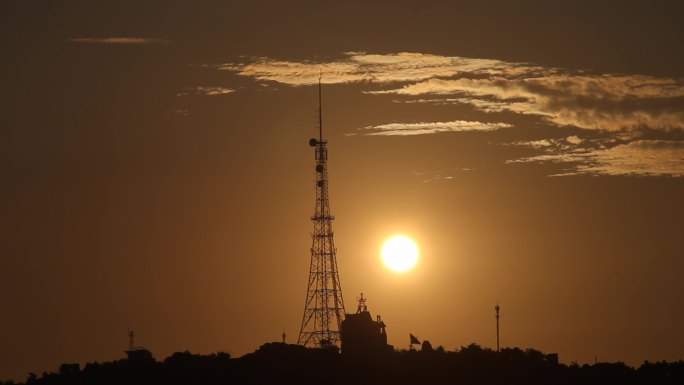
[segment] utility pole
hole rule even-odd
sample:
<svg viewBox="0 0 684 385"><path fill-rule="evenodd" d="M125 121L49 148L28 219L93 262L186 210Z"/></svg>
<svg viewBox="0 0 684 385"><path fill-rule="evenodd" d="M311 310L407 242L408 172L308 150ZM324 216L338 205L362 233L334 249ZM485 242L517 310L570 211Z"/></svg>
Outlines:
<svg viewBox="0 0 684 385"><path fill-rule="evenodd" d="M500 308L498 302L495 306L496 329L496 336L497 352L500 352L500 341L499 328Z"/></svg>

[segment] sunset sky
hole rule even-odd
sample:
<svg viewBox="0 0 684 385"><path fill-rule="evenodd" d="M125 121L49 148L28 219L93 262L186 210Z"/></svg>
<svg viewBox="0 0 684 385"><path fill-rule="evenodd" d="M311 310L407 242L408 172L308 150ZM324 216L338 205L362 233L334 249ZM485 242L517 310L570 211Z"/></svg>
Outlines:
<svg viewBox="0 0 684 385"><path fill-rule="evenodd" d="M358 293L363 292L372 315L382 314L391 345L407 349L409 332L451 351L472 342L495 348L494 304L501 304L501 344L558 353L561 362L623 361L633 366L649 360L684 360L684 7L680 1L402 1L313 1L3 1L0 5L0 338L0 379L24 380L28 372L56 371L62 362L112 361L123 357L129 328L159 360L176 351L247 353L287 332L287 341L295 344L304 308L314 205L314 155L307 139L317 135L317 81L322 73L324 135L329 141L329 182L340 278L347 312L355 312ZM381 243L395 234L405 234L417 242L421 255L416 267L400 274L382 265Z"/></svg>

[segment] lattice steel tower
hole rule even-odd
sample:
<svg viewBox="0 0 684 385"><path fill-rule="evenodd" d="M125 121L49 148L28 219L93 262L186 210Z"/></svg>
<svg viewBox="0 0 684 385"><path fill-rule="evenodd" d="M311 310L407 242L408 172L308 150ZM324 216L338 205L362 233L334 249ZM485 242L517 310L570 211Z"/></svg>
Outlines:
<svg viewBox="0 0 684 385"><path fill-rule="evenodd" d="M334 218L330 213L328 193L327 154L326 142L322 136L322 112L321 81L319 77L318 90L319 104L318 117L319 139L312 138L309 143L315 150L316 191L315 212L311 218L314 225L312 240L310 268L305 305L298 341L299 345L311 347L325 347L340 346L340 327L345 311L336 258L336 249L334 245L332 223Z"/></svg>

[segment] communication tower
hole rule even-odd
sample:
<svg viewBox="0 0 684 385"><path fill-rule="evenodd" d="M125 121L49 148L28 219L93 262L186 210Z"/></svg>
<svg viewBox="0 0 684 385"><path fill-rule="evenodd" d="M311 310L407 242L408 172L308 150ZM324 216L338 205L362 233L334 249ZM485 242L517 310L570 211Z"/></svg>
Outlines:
<svg viewBox="0 0 684 385"><path fill-rule="evenodd" d="M328 193L327 156L327 141L323 139L321 80L319 76L318 89L318 99L319 103L318 116L319 137L310 139L309 144L315 149L315 165L316 179L315 183L316 195L314 216L310 217L314 225L312 240L310 267L304 311L297 344L309 347L337 347L340 343L340 328L345 312L336 258L336 249L334 245L332 223L334 218L330 213Z"/></svg>

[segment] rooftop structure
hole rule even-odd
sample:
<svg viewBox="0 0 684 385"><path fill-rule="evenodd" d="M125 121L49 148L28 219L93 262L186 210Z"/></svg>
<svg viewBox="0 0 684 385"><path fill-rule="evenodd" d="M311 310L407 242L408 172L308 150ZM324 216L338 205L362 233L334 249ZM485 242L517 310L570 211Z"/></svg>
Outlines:
<svg viewBox="0 0 684 385"><path fill-rule="evenodd" d="M362 292L358 299L359 303L355 314L346 314L345 318L341 326L341 344L342 354L347 355L366 355L392 351L393 347L387 344L387 339L386 326L379 315L374 321L366 305L366 300Z"/></svg>

